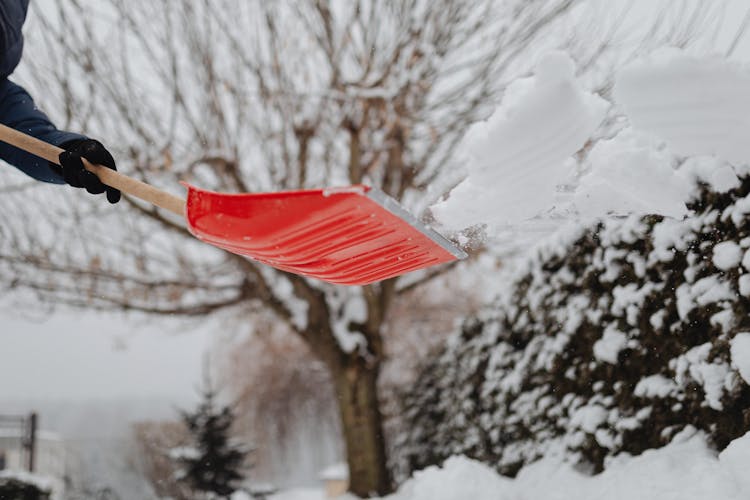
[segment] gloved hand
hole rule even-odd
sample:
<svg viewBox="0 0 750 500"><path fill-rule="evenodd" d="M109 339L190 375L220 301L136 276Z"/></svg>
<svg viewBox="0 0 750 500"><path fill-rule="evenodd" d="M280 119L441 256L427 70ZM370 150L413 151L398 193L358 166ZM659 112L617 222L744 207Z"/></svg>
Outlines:
<svg viewBox="0 0 750 500"><path fill-rule="evenodd" d="M105 185L99 180L97 176L84 168L81 158L86 158L89 162L117 170L114 159L107 149L98 141L91 139L78 139L64 143L61 147L66 150L59 155L61 173L65 182L73 187L84 188L91 194L99 194L105 192L108 201L113 204L120 200L121 194L119 190Z"/></svg>

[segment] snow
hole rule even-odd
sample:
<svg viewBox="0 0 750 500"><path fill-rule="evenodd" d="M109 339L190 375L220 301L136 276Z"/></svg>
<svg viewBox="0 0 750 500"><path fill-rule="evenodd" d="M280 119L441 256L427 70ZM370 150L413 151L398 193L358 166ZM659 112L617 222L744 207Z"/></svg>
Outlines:
<svg viewBox="0 0 750 500"><path fill-rule="evenodd" d="M750 212L750 196L746 196L746 197L736 202L733 207L728 207L722 214L722 220L731 220L735 226L740 226L742 222Z"/></svg>
<svg viewBox="0 0 750 500"><path fill-rule="evenodd" d="M738 284L740 294L745 297L750 296L750 274L744 274L739 277Z"/></svg>
<svg viewBox="0 0 750 500"><path fill-rule="evenodd" d="M732 363L738 370L745 383L750 384L750 333L741 332L736 335L731 342L731 359Z"/></svg>
<svg viewBox="0 0 750 500"><path fill-rule="evenodd" d="M453 457L446 461L443 467L431 467L417 473L412 480L406 482L396 494L386 497L390 500L427 500L450 499L498 500L498 495L506 491L510 481L500 476L488 466L464 457Z"/></svg>
<svg viewBox="0 0 750 500"><path fill-rule="evenodd" d="M747 473L750 462L750 440L746 434L744 437L733 441L719 454L719 463L730 473L738 488L746 497L750 492L750 477Z"/></svg>
<svg viewBox="0 0 750 500"><path fill-rule="evenodd" d="M611 308L612 314L619 315L625 310L628 324L636 327L638 322L638 317L648 296L653 293L657 286L652 283L648 283L641 287L634 283L623 286L616 286L613 290L613 302Z"/></svg>
<svg viewBox="0 0 750 500"><path fill-rule="evenodd" d="M331 291L328 297L329 306L336 312L332 324L333 334L340 348L346 353L358 351L364 354L367 347L367 341L363 334L357 331L352 331L351 325L355 323L364 323L367 318L367 304L361 289L354 287L342 287Z"/></svg>
<svg viewBox="0 0 750 500"><path fill-rule="evenodd" d="M661 309L655 313L649 318L649 322L651 326L655 329L659 329L663 326L664 322L664 318L666 314L666 310Z"/></svg>
<svg viewBox="0 0 750 500"><path fill-rule="evenodd" d="M716 275L712 275L701 279L692 284L688 283L684 283L679 286L676 291L677 301L677 308L680 319L686 319L692 310L697 306L702 307L715 302L732 299L734 294L729 283L721 280Z"/></svg>
<svg viewBox="0 0 750 500"><path fill-rule="evenodd" d="M739 175L747 175L750 162L750 100L750 68L717 56L696 56L679 49L663 50L629 64L617 75L611 104L576 80L574 62L563 52L550 52L539 59L533 77L519 79L508 86L499 109L485 122L473 125L460 147L464 157L469 158L465 179L449 193L448 198L432 206L432 213L445 229L456 231L483 224L487 235L496 242L516 238L519 229L543 233L553 232L559 225L559 219L587 220L615 216L657 214L678 219L691 215L687 205L696 193L696 180L708 185L719 194L740 186ZM624 113L627 119L611 133L600 127L606 114L613 109ZM735 224L750 211L750 199L745 208L740 203L727 215ZM733 261L736 251L717 256L720 266L723 256Z"/></svg>
<svg viewBox="0 0 750 500"><path fill-rule="evenodd" d="M724 271L737 267L743 258L743 252L740 246L735 241L725 241L716 244L713 249L713 262L716 267Z"/></svg>
<svg viewBox="0 0 750 500"><path fill-rule="evenodd" d="M710 175L708 182L715 191L723 193L740 186L740 181L734 169L729 165L720 165L722 166L715 167Z"/></svg>
<svg viewBox="0 0 750 500"><path fill-rule="evenodd" d="M697 381L702 384L705 393L708 406L716 410L722 410L723 406L721 400L724 390L728 386L729 367L724 363L697 363L690 367L690 375Z"/></svg>
<svg viewBox="0 0 750 500"><path fill-rule="evenodd" d="M607 410L600 406L596 405L591 405L580 408L571 416L570 423L573 426L578 427L589 433L594 433L600 425L606 422L608 414Z"/></svg>
<svg viewBox="0 0 750 500"><path fill-rule="evenodd" d="M201 452L197 448L188 446L182 446L169 449L167 454L170 459L178 461L185 460L195 460L201 457Z"/></svg>
<svg viewBox="0 0 750 500"><path fill-rule="evenodd" d="M574 77L575 65L566 53L552 52L542 57L537 64L534 79L516 81L505 94L502 105L487 122L475 126L470 132L464 145L472 159L467 178L452 191L448 199L433 206L432 211L439 222L450 228L458 229L483 223L498 227L527 220L547 210L556 196L557 187L572 176L572 171L566 167L566 161L583 146L602 121L608 104L598 96L581 90Z"/></svg>
<svg viewBox="0 0 750 500"><path fill-rule="evenodd" d="M634 390L634 395L640 397L655 398L653 397L664 398L670 395L678 389L678 388L674 381L660 374L656 374L644 378L639 381Z"/></svg>
<svg viewBox="0 0 750 500"><path fill-rule="evenodd" d="M275 295L285 306L290 313L292 322L298 330L304 330L307 325L307 319L309 304L305 301L299 298L294 292L294 287L292 283L289 279L277 279L273 270L265 266L258 267L266 280L272 288Z"/></svg>
<svg viewBox="0 0 750 500"><path fill-rule="evenodd" d="M710 321L711 326L721 326L723 332L729 332L732 327L735 323L735 315L733 310L730 308L719 312L711 316Z"/></svg>
<svg viewBox="0 0 750 500"><path fill-rule="evenodd" d="M464 456L452 456L441 467L433 466L418 472L385 500L570 500L600 500L606 498L626 500L660 500L669 499L692 500L740 500L750 497L750 477L746 474L750 463L750 433L735 440L719 455L709 448L706 437L701 433L686 429L663 448L647 451L636 457L624 455L615 457L603 473L593 476L586 475L552 457L547 457L523 468L515 479L501 476L488 466ZM272 495L270 500L321 500L325 497L320 490L293 490ZM348 494L340 499L355 499Z"/></svg>
<svg viewBox="0 0 750 500"><path fill-rule="evenodd" d="M333 464L321 471L320 476L321 480L345 480L349 477L348 466L346 463L339 463Z"/></svg>
<svg viewBox="0 0 750 500"><path fill-rule="evenodd" d="M270 500L329 500L324 491L313 488L296 488L277 493L269 497ZM348 497L344 496L339 500L343 500Z"/></svg>
<svg viewBox="0 0 750 500"><path fill-rule="evenodd" d="M688 181L671 167L668 159L664 154L654 151L653 147L630 131L624 131L614 138L598 142L591 152L588 159L589 172L582 177L573 199L573 203L581 217L596 218L608 215L618 215L658 213L670 217L680 218L688 213L685 201L689 196L691 191Z"/></svg>
<svg viewBox="0 0 750 500"><path fill-rule="evenodd" d="M249 493L242 491L236 491L230 495L230 500L252 500L253 498Z"/></svg>
<svg viewBox="0 0 750 500"><path fill-rule="evenodd" d="M685 251L694 237L690 225L684 224L677 220L666 220L655 226L652 235L654 250L648 257L648 262L668 262L672 260L674 256L673 250Z"/></svg>
<svg viewBox="0 0 750 500"><path fill-rule="evenodd" d="M628 340L627 335L612 328L608 328L604 333L601 339L596 342L593 347L594 355L596 359L612 364L617 363L619 353L627 346Z"/></svg>
<svg viewBox="0 0 750 500"><path fill-rule="evenodd" d="M731 387L731 379L730 367L724 362L714 363L709 362L712 347L712 343L708 342L691 349L684 354L670 361L670 366L674 368L676 376L675 380L679 385L683 385L687 378L694 380L702 387L705 394L705 404L716 410L723 410L721 399L725 390Z"/></svg>
<svg viewBox="0 0 750 500"><path fill-rule="evenodd" d="M750 159L750 142L746 140L750 131L750 72L738 64L730 62L719 56L692 56L682 51L672 49L660 51L645 59L636 62L620 72L615 88L615 99L624 109L634 127L653 134L666 141L671 150L682 156L694 156L713 155L733 163L744 163Z"/></svg>

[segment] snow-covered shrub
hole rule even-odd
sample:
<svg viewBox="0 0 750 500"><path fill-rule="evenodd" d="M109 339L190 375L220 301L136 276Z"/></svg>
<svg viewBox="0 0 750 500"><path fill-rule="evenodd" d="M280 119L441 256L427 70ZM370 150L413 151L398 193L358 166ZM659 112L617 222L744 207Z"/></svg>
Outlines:
<svg viewBox="0 0 750 500"><path fill-rule="evenodd" d="M723 194L704 189L691 207L697 215L681 221L656 217L633 217L604 221L594 228L570 230L543 245L499 280L508 280L507 292L476 316L468 319L443 349L422 371L417 382L405 398L407 429L397 440L396 466L401 474L438 463L455 454L464 454L492 465L505 474L514 475L520 467L543 456L560 455L591 471L602 471L610 457L622 453L635 454L664 445L689 424L706 432L718 450L750 429L750 189L750 177L737 188Z"/></svg>
<svg viewBox="0 0 750 500"><path fill-rule="evenodd" d="M51 487L49 482L46 478L22 471L17 471L5 470L0 472L0 499L7 500L49 500L51 492Z"/></svg>
<svg viewBox="0 0 750 500"><path fill-rule="evenodd" d="M247 460L250 449L231 438L231 430L236 417L233 408L228 405L219 405L216 401L216 392L207 380L203 392L201 401L195 411L182 411L182 420L191 437L191 445L175 447L169 451L169 457L176 463L181 465L181 469L177 471L177 479L183 481L193 489L195 498L226 498L239 490L249 468Z"/></svg>

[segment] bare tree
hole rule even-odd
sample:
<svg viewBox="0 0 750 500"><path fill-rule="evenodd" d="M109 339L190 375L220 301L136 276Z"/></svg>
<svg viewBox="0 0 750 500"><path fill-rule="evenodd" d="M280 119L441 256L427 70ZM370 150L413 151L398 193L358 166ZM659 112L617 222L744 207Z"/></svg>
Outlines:
<svg viewBox="0 0 750 500"><path fill-rule="evenodd" d="M179 446L185 446L189 441L189 433L182 422L174 421L148 421L134 424L132 430L135 441L135 449L131 458L135 465L149 482L159 498L172 498L176 500L186 500L192 498L192 491L178 479L178 466L169 454L171 450Z"/></svg>
<svg viewBox="0 0 750 500"><path fill-rule="evenodd" d="M468 125L487 115L505 82L528 70L534 51L545 45L565 45L572 12L581 0L342 0L291 0L277 3L258 0L156 0L108 1L61 0L38 10L30 30L29 78L43 107L72 129L81 129L113 146L122 171L168 189L176 189L178 180L188 180L208 189L246 192L366 182L378 187L419 213L459 179L455 150ZM334 388L346 446L352 492L363 496L390 491L377 382L386 351L383 333L392 307L401 297L446 271L442 268L363 287L335 287L279 272L195 242L179 221L130 197L112 211L84 200L30 210L17 202L29 194L12 192L0 201L11 216L0 221L0 285L48 304L199 318L221 311L247 322L256 315L270 315L303 340L329 371ZM593 66L607 47L599 38L586 45L579 59Z"/></svg>
<svg viewBox="0 0 750 500"><path fill-rule="evenodd" d="M253 460L258 464L253 470L253 478L282 487L314 478L326 467L341 460L343 445L330 375L323 364L312 357L306 344L292 334L281 324L263 321L264 325L256 325L254 334L229 342L225 353L218 353L225 386L232 392L236 413L243 416L237 419L235 431L254 446Z"/></svg>
<svg viewBox="0 0 750 500"><path fill-rule="evenodd" d="M281 486L314 477L325 467L340 460L342 445L336 411L336 396L331 389L331 378L325 366L310 354L309 347L281 324L255 317L252 334L222 340L215 355L223 375L223 382L232 392L237 411L242 417L235 430L255 446L254 458L258 463L252 474ZM458 270L432 280L429 284L400 295L393 305L382 333L386 350L379 379L380 405L385 421L385 437L395 436L401 424L400 394L415 378L415 372L424 358L443 342L458 318L475 310L480 303L471 293L455 295L455 290L471 288L465 284L456 285L458 280L472 280L472 286L482 286L474 274L460 276Z"/></svg>

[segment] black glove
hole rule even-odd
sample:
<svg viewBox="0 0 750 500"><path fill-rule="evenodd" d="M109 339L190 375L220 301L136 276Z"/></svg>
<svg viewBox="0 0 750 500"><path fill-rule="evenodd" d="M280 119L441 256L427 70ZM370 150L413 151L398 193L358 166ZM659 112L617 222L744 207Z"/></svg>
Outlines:
<svg viewBox="0 0 750 500"><path fill-rule="evenodd" d="M60 167L57 167L65 182L73 187L84 188L91 194L99 194L105 192L108 201L113 204L120 200L121 194L119 190L105 185L99 180L97 176L84 168L81 158L85 158L92 163L104 166L116 171L116 165L112 156L100 142L92 139L78 139L65 143L61 147L66 150L59 155Z"/></svg>

